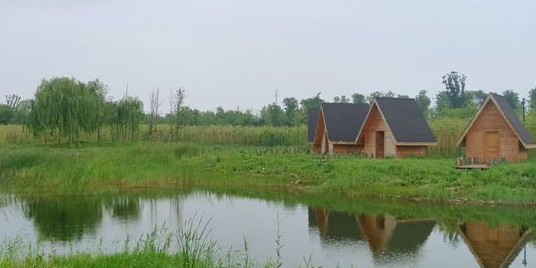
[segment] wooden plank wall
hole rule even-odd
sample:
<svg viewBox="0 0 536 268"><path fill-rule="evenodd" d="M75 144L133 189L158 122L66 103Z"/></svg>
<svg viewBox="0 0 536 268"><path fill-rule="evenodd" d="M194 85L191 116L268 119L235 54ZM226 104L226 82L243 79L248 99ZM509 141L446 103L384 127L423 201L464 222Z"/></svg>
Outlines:
<svg viewBox="0 0 536 268"><path fill-rule="evenodd" d="M409 156L422 156L426 155L427 151L427 147L425 146L397 146L396 153L396 157L399 158L403 158Z"/></svg>
<svg viewBox="0 0 536 268"><path fill-rule="evenodd" d="M359 147L354 144L333 144L333 149L335 154L355 154L363 152L363 148L364 147L360 146Z"/></svg>
<svg viewBox="0 0 536 268"><path fill-rule="evenodd" d="M527 157L527 153L520 152L519 147L519 141L514 131L510 127L507 122L503 117L498 109L492 102L488 102L469 131L466 136L466 157L474 157L479 161L484 161L484 133L488 131L498 131L500 138L500 158L504 158L508 162L516 162Z"/></svg>
<svg viewBox="0 0 536 268"><path fill-rule="evenodd" d="M363 129L364 137L364 150L365 154L370 155L375 155L376 142L376 138L375 131L385 131L385 157L392 157L396 156L396 148L393 136L389 131L388 127L386 123L381 116L377 107L378 106L374 106L367 120Z"/></svg>

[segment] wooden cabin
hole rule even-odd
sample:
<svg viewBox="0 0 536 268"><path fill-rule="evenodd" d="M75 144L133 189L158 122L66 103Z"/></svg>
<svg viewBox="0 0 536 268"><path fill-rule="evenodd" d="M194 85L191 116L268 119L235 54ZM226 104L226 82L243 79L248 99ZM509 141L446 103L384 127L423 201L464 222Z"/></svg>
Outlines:
<svg viewBox="0 0 536 268"><path fill-rule="evenodd" d="M318 117L320 110L319 108L313 108L308 111L308 143L312 154L313 153L320 153L320 144L315 144L314 141L315 136L316 126L318 119Z"/></svg>
<svg viewBox="0 0 536 268"><path fill-rule="evenodd" d="M488 226L487 224L475 222L462 223L458 226L458 230L461 236L476 259L480 267L485 268L504 268L509 267L512 262L517 256L522 248L530 238L531 231L525 228L521 228L510 225L501 225L494 227Z"/></svg>
<svg viewBox="0 0 536 268"><path fill-rule="evenodd" d="M402 252L406 255L409 253L416 254L416 252L427 240L435 226L435 220L419 219L399 219L389 215L360 215L356 216L357 221L361 232L365 237L374 256L378 257L377 260L382 260L381 255L400 256Z"/></svg>
<svg viewBox="0 0 536 268"><path fill-rule="evenodd" d="M366 241L372 253L375 262L388 262L397 261L401 258L412 258L418 255L418 251L427 240L434 228L436 223L434 220L422 219L403 219L388 215L361 214L353 216L346 213L326 210L317 208L313 209L309 207L309 227L313 227L318 228L319 234L324 243L330 243L330 241Z"/></svg>
<svg viewBox="0 0 536 268"><path fill-rule="evenodd" d="M332 211L321 208L314 208L316 209L309 208L309 227L314 229L317 228L321 239L323 243L329 243L333 241L363 241L363 237L356 226L355 216L349 214L344 212Z"/></svg>
<svg viewBox="0 0 536 268"><path fill-rule="evenodd" d="M364 120L369 108L368 104L333 103L323 103L320 108L317 120L315 132L312 147L315 148L320 148L320 153L332 155L335 154L350 154L362 152L364 146L356 146L355 141L358 132Z"/></svg>
<svg viewBox="0 0 536 268"><path fill-rule="evenodd" d="M382 158L387 157L401 158L412 155L421 156L427 154L427 147L437 145L436 139L425 118L414 99L404 98L376 98L369 109L367 116L359 131L355 142L358 146L362 146L365 154L370 157Z"/></svg>
<svg viewBox="0 0 536 268"><path fill-rule="evenodd" d="M532 148L536 148L536 142L517 117L515 112L510 106L507 101L502 95L490 93L458 141L458 146L465 147L465 153L467 158L473 158L479 163L485 163L487 164L498 161L515 162L529 158L527 149Z"/></svg>

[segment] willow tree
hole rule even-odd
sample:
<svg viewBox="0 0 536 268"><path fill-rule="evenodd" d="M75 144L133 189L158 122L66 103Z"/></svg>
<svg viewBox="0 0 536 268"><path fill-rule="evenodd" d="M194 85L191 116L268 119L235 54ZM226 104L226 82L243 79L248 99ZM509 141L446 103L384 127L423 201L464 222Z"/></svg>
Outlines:
<svg viewBox="0 0 536 268"><path fill-rule="evenodd" d="M101 83L97 81L89 84L89 86L72 78L61 77L43 81L37 89L34 102L32 103L30 119L27 123L28 128L37 136L43 134L47 134L58 139L59 143L66 140L71 143L80 141L80 134L93 134L99 130L100 125L100 108L104 104L105 92Z"/></svg>
<svg viewBox="0 0 536 268"><path fill-rule="evenodd" d="M144 118L143 103L139 99L131 97L125 97L117 102L108 104L112 107L108 108L114 111L114 116L112 116L110 124L115 137L120 138L124 140L130 140L136 137L136 136L139 131L139 127L142 122Z"/></svg>

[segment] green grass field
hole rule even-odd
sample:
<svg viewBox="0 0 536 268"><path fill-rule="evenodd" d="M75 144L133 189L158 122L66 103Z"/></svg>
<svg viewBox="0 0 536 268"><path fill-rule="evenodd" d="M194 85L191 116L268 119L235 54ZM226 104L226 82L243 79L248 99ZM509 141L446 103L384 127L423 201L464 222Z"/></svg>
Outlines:
<svg viewBox="0 0 536 268"><path fill-rule="evenodd" d="M350 197L372 197L386 199L415 199L438 202L478 202L482 201L503 203L532 204L536 201L536 161L532 160L511 164L500 164L488 170L461 171L454 168L454 158L367 159L356 156L344 156L325 159L308 153L308 149L299 147L254 147L223 145L206 145L190 143L161 143L137 142L128 144L112 144L106 145L84 144L79 148L49 145L3 145L0 149L0 186L3 192L27 195L67 194L93 194L139 188L179 188L189 185L226 189L262 189L266 191L294 191L306 195L328 195Z"/></svg>

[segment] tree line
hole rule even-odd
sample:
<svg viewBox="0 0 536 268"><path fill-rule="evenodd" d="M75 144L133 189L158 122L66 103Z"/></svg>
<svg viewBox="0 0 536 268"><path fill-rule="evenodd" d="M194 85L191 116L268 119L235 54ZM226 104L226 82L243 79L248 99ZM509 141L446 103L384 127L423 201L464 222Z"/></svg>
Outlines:
<svg viewBox="0 0 536 268"><path fill-rule="evenodd" d="M150 95L149 112L145 114L143 103L137 98L126 95L121 99L114 101L109 97L107 85L98 80L85 83L72 78L60 77L42 81L36 91L34 99L22 100L18 95L6 95L5 104L0 104L0 124L23 124L28 131L36 136L56 137L60 142L77 142L82 135L95 135L99 141L103 127L109 128L114 139L130 140L139 134L141 124L147 124L149 139L158 139L161 133L157 127L162 124L169 124L168 140L176 139L181 128L185 126L208 125L252 126L298 126L306 123L308 110L319 107L325 101L319 92L311 97L299 100L294 97L284 98L281 103L273 102L263 107L258 114L250 110L226 110L220 107L213 111L203 111L185 105L186 93L183 87L169 92L169 111L161 111L163 100L159 90L153 90ZM469 118L473 116L488 94L481 90L466 90L467 76L454 71L444 75L441 81L444 87L435 97L435 104L432 108L432 101L426 90L422 90L414 97L424 115L432 119L442 117ZM376 91L367 95L355 93L348 97L344 95L337 96L330 102L347 103L371 103L375 97L390 97L407 98L411 96L396 94L391 91ZM512 89L501 92L512 106L520 115L523 111L522 97ZM536 87L529 92L526 105L530 115L536 116Z"/></svg>

